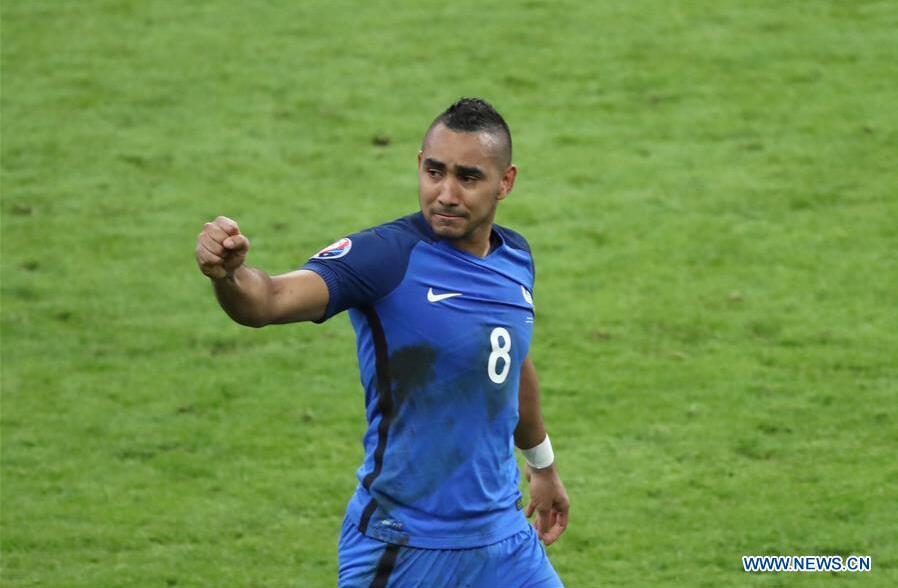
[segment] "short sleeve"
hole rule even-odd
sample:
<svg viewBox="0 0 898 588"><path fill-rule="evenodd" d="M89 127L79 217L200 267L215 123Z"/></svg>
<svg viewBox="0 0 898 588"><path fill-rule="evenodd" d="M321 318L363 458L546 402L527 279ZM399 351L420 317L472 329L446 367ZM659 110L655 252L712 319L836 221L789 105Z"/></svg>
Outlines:
<svg viewBox="0 0 898 588"><path fill-rule="evenodd" d="M512 248L524 252L527 257L531 276L530 277L531 282L530 286L531 292L535 287L535 279L536 275L535 268L535 264L530 246L526 239L520 234L506 227L495 225L495 229L501 233L507 245Z"/></svg>
<svg viewBox="0 0 898 588"><path fill-rule="evenodd" d="M326 284L329 292L329 300L323 321L349 308L356 308L379 300L396 288L403 279L408 263L409 254L413 245L398 232L381 226L348 236L323 249L310 258L302 269L310 270L320 275Z"/></svg>

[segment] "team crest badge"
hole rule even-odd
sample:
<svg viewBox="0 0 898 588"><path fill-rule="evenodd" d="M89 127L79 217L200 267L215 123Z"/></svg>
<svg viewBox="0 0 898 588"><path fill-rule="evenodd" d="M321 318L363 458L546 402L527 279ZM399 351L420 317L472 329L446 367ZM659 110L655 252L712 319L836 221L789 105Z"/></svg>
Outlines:
<svg viewBox="0 0 898 588"><path fill-rule="evenodd" d="M343 238L316 253L311 259L333 259L343 257L350 252L352 245L352 241L348 238Z"/></svg>

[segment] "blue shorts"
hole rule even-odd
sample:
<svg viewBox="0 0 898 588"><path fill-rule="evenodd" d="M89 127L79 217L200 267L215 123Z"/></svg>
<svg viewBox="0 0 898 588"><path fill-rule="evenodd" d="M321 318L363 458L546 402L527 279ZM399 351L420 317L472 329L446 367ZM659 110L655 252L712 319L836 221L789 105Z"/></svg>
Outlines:
<svg viewBox="0 0 898 588"><path fill-rule="evenodd" d="M340 588L408 588L412 587L517 588L563 588L563 584L547 558L545 550L532 527L494 544L468 549L428 549L390 544L363 535L347 516L344 521L338 547Z"/></svg>

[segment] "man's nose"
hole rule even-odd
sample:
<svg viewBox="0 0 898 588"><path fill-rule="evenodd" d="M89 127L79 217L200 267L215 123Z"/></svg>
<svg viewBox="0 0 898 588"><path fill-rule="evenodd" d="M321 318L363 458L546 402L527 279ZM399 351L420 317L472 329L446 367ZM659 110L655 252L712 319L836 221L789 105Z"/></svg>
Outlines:
<svg viewBox="0 0 898 588"><path fill-rule="evenodd" d="M454 206L459 204L460 200L458 193L459 187L457 181L452 177L450 176L445 178L440 187L440 191L437 198L438 202L443 206Z"/></svg>

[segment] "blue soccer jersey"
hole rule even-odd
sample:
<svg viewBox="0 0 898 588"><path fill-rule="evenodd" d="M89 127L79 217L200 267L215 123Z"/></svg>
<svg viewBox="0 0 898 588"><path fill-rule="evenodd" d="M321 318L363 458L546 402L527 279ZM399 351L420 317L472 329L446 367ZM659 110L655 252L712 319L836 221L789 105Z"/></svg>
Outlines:
<svg viewBox="0 0 898 588"><path fill-rule="evenodd" d="M468 548L494 543L521 531L528 524L520 509L519 475L514 456L513 434L518 422L518 390L521 365L528 353L534 321L533 298L534 267L527 242L516 232L494 225L494 247L484 259L461 251L435 235L420 212L344 238L311 258L304 268L318 273L327 285L330 297L324 320L347 309L356 334L361 383L364 387L368 427L364 436L365 460L357 473L359 484L346 512L362 533L388 542L428 548Z"/></svg>

